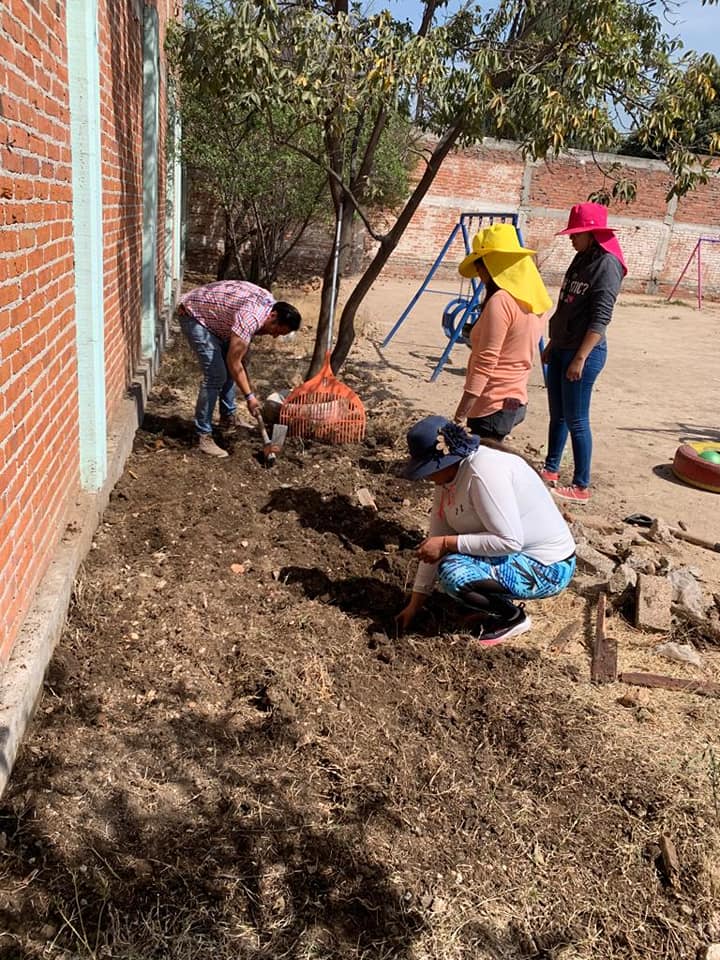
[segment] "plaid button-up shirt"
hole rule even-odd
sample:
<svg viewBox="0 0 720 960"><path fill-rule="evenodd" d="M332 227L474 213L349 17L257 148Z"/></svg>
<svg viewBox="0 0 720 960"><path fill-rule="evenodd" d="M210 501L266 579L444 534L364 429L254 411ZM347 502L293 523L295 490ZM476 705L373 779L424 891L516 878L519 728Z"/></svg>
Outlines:
<svg viewBox="0 0 720 960"><path fill-rule="evenodd" d="M222 340L229 340L231 333L236 334L240 339L249 344L252 338L264 324L276 301L269 291L246 281L227 280L213 282L190 291L181 298L180 305L195 319Z"/></svg>

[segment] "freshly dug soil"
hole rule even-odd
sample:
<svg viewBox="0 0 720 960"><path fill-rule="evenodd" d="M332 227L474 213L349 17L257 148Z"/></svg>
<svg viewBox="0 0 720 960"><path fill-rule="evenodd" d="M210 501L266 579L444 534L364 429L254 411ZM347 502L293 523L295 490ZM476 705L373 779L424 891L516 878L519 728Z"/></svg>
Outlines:
<svg viewBox="0 0 720 960"><path fill-rule="evenodd" d="M70 616L33 726L0 807L0 958L238 958L342 958L602 960L606 958L689 958L720 933L720 768L716 752L718 704L686 695L590 685L587 646L593 623L585 600L570 593L535 606L536 628L517 642L483 651L460 629L449 604L435 597L412 634L398 639L391 624L414 573L414 546L421 540L430 491L393 475L411 413L365 375L362 386L369 413L368 438L357 446L338 448L290 440L272 471L260 465L258 432L244 426L225 442L232 455L224 462L201 457L192 447L191 413L196 373L179 341L169 354L125 474L118 484L76 588ZM258 350L258 383L266 393L305 363L286 351ZM575 619L577 636L561 653L549 649L556 634ZM670 869L659 851L663 835L677 847L678 870ZM370 488L379 510L359 506L356 490ZM359 389L351 368L342 378Z"/></svg>

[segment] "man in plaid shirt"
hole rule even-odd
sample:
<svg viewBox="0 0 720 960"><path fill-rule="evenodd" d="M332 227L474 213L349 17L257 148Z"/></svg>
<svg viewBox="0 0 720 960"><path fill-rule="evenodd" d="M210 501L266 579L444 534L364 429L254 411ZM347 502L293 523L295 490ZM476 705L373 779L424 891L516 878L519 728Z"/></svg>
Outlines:
<svg viewBox="0 0 720 960"><path fill-rule="evenodd" d="M250 414L254 416L261 406L253 391L245 364L252 337L267 335L275 338L300 329L301 317L296 307L283 301L276 301L269 291L245 281L228 280L214 282L190 291L181 298L178 308L180 325L199 361L203 375L195 411L195 422L201 452L216 457L227 457L228 453L215 443L212 436L212 418L218 398L220 403L220 427L225 430L235 425L235 398L236 386L242 391Z"/></svg>

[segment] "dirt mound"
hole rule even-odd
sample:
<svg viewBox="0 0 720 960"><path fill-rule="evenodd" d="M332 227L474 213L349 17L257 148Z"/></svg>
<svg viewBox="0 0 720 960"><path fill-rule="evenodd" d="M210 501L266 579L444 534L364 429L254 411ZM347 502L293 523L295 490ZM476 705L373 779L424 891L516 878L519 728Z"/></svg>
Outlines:
<svg viewBox="0 0 720 960"><path fill-rule="evenodd" d="M718 704L660 691L628 699L628 691L590 686L585 641L591 630L586 601L568 593L533 609L537 627L517 643L483 652L459 629L450 604L435 598L412 635L396 639L391 624L414 572L413 549L422 536L428 491L392 475L407 413L377 388L367 442L342 450L291 441L272 471L262 469L257 433L242 427L228 443L232 456L219 462L193 452L188 420L194 380L178 345L169 357L127 471L118 485L76 588L73 605L38 714L0 811L0 957L195 958L414 958L556 958L689 958L718 930L720 774L712 744L718 722ZM557 630L577 618L579 639L560 655L547 652ZM660 855L661 837L670 836L678 851L679 873L668 874ZM370 487L379 510L360 507L355 491Z"/></svg>

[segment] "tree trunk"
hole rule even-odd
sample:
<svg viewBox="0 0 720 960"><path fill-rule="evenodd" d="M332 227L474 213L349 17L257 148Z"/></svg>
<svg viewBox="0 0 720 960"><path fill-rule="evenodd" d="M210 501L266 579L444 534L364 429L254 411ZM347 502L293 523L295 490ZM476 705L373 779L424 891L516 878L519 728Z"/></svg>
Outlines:
<svg viewBox="0 0 720 960"><path fill-rule="evenodd" d="M225 225L224 234L224 248L218 262L216 273L216 280L222 280L226 279L231 268L235 264L236 254L230 219L230 213L226 210L224 216Z"/></svg>
<svg viewBox="0 0 720 960"><path fill-rule="evenodd" d="M421 178L390 231L385 235L375 256L353 289L343 310L340 320L337 340L332 356L332 368L335 373L342 367L352 347L355 337L354 320L360 305L400 240L412 217L435 179L441 164L456 142L460 133L460 125L455 123L437 143Z"/></svg>
<svg viewBox="0 0 720 960"><path fill-rule="evenodd" d="M334 227L332 247L324 268L320 308L313 355L306 379L317 373L324 361L325 355L328 349L328 336L330 324L330 308L332 299L334 255L338 211ZM340 237L340 250L336 283L336 309L341 279L349 256L351 248L353 217L353 208L350 202L346 199L342 202L342 225Z"/></svg>

